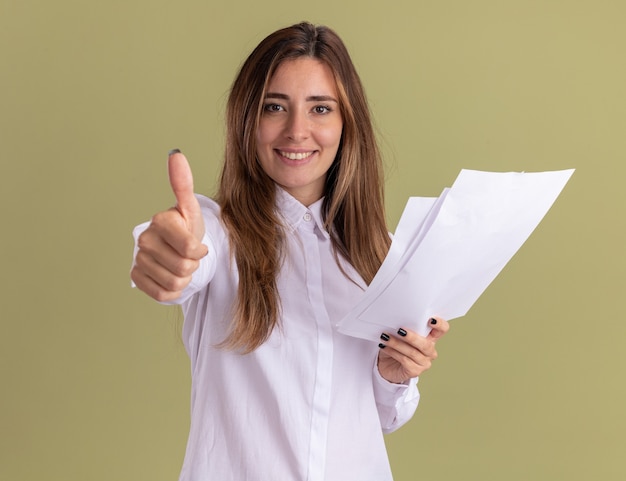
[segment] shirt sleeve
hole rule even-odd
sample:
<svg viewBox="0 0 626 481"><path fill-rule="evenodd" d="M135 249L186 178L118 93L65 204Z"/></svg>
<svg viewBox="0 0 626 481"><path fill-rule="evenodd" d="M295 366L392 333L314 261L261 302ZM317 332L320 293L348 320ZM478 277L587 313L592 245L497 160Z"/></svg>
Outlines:
<svg viewBox="0 0 626 481"><path fill-rule="evenodd" d="M397 384L391 383L382 377L378 369L376 356L376 361L373 368L373 383L374 395L382 429L385 434L390 433L398 429L412 418L419 403L420 395L417 385L419 378L410 379L406 384Z"/></svg>

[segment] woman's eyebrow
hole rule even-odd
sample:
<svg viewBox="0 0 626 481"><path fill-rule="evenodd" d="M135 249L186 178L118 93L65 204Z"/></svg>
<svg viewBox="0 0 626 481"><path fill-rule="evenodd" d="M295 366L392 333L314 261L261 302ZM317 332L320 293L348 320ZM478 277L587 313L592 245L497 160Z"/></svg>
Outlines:
<svg viewBox="0 0 626 481"><path fill-rule="evenodd" d="M268 92L264 98L277 99L289 100L289 96L288 96L285 94L278 93Z"/></svg>
<svg viewBox="0 0 626 481"><path fill-rule="evenodd" d="M308 101L324 102L328 102L330 101L338 103L338 102L334 97L327 95L316 95L314 96L310 96L305 99Z"/></svg>
<svg viewBox="0 0 626 481"><path fill-rule="evenodd" d="M328 95L314 95L306 97L305 101L324 102L329 102L329 101L337 103L339 102L333 97ZM280 93L272 92L268 92L265 97L267 99L276 99L289 100L290 98L288 95Z"/></svg>

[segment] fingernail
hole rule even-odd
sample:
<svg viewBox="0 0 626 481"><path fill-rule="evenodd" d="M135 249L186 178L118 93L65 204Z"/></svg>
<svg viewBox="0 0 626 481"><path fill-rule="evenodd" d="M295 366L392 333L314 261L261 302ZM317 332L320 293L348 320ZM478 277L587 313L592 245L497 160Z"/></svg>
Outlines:
<svg viewBox="0 0 626 481"><path fill-rule="evenodd" d="M181 153L181 150L180 150L176 148L177 149L173 149L168 152L168 156L170 156L177 153Z"/></svg>
<svg viewBox="0 0 626 481"><path fill-rule="evenodd" d="M402 328L401 328L397 331L398 335L403 336L403 337L407 335L407 331Z"/></svg>
<svg viewBox="0 0 626 481"><path fill-rule="evenodd" d="M390 337L388 334L384 333L382 334L381 334L380 338L385 341L389 341Z"/></svg>
<svg viewBox="0 0 626 481"><path fill-rule="evenodd" d="M385 344L381 343L380 342L378 346L380 349L384 349L386 347Z"/></svg>
<svg viewBox="0 0 626 481"><path fill-rule="evenodd" d="M437 324L437 320L435 318L431 318L430 320L430 324L435 325Z"/></svg>

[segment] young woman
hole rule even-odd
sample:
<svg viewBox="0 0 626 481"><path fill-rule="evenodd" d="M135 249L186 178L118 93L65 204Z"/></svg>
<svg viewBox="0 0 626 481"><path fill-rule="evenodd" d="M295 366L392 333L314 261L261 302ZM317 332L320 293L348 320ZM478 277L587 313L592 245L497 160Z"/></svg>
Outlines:
<svg viewBox="0 0 626 481"><path fill-rule="evenodd" d="M136 247L131 277L137 287L160 302L182 304L184 315L183 338L192 366L191 428L180 480L259 481L315 480L336 481L383 481L392 479L382 435L408 422L418 404L417 378L436 359L435 341L449 330L447 322L433 317L431 334L425 338L405 329L381 334L381 339L371 342L342 335L333 327L363 295L391 245L384 214L381 162L362 85L343 42L331 29L302 23L272 33L260 43L244 63L232 87L227 108L227 138L224 164L216 201L194 195L192 175L185 157L177 150L169 154L169 176L178 205L135 229Z"/></svg>

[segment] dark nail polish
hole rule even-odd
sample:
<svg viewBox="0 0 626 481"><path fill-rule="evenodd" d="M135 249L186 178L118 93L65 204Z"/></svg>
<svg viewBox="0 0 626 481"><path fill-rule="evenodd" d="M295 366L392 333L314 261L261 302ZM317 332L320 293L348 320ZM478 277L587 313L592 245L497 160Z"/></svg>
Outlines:
<svg viewBox="0 0 626 481"><path fill-rule="evenodd" d="M430 323L431 325L435 325L437 324L437 320L433 318L430 319Z"/></svg>
<svg viewBox="0 0 626 481"><path fill-rule="evenodd" d="M169 151L168 156L170 156L177 153L181 153L181 151L180 150L176 148L177 149L173 149Z"/></svg>
<svg viewBox="0 0 626 481"><path fill-rule="evenodd" d="M407 335L407 331L402 328L400 328L397 332L399 336L405 337Z"/></svg>
<svg viewBox="0 0 626 481"><path fill-rule="evenodd" d="M385 341L389 341L390 337L388 334L384 333L382 334L381 334L380 338Z"/></svg>
<svg viewBox="0 0 626 481"><path fill-rule="evenodd" d="M385 344L381 343L380 342L378 346L380 349L384 349L386 347Z"/></svg>

